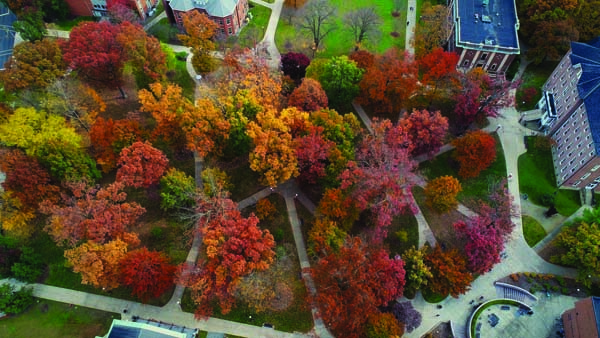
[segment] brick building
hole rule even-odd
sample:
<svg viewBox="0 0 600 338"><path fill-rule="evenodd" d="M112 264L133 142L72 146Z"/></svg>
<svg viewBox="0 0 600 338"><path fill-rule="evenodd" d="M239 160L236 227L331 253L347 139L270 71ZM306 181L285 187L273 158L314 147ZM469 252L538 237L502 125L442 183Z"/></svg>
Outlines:
<svg viewBox="0 0 600 338"><path fill-rule="evenodd" d="M520 52L517 32L519 28L519 24L514 0L450 0L451 18L451 33L448 45L449 50L456 52L460 57L456 68L465 71L478 67L482 68L492 76L503 76L514 59Z"/></svg>
<svg viewBox="0 0 600 338"><path fill-rule="evenodd" d="M69 7L72 14L78 16L92 16L99 17L106 16L107 12L107 0L65 0ZM145 20L152 9L155 8L159 0L128 0L129 7L136 11L142 20Z"/></svg>
<svg viewBox="0 0 600 338"><path fill-rule="evenodd" d="M600 297L590 297L585 299L580 300L575 303L575 307L566 311L562 314L562 318L565 334L565 338L598 338L600 329Z"/></svg>
<svg viewBox="0 0 600 338"><path fill-rule="evenodd" d="M219 26L220 33L225 36L236 35L242 27L245 21L249 9L247 0L163 0L167 14L172 23L176 23L182 29L182 14L194 10L204 13Z"/></svg>
<svg viewBox="0 0 600 338"><path fill-rule="evenodd" d="M552 150L553 160L557 185L572 188L581 188L594 189L600 182L600 38L588 43L571 42L571 50L565 55L542 88L542 97L536 106L534 113L538 129L551 137L556 143Z"/></svg>

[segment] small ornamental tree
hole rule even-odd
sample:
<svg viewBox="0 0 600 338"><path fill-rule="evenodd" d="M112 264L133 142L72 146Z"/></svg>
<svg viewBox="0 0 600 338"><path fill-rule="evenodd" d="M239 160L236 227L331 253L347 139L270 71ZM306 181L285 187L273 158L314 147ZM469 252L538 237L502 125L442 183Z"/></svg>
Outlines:
<svg viewBox="0 0 600 338"><path fill-rule="evenodd" d="M420 326L422 321L422 317L421 313L414 309L411 301L405 301L400 303L396 302L391 306L390 311L399 322L403 323L405 328L406 332L410 333L416 328Z"/></svg>
<svg viewBox="0 0 600 338"><path fill-rule="evenodd" d="M307 56L302 53L289 52L282 55L281 58L281 69L285 75L298 82L305 76L306 68L310 65L310 60Z"/></svg>
<svg viewBox="0 0 600 338"><path fill-rule="evenodd" d="M483 131L478 130L470 132L452 142L456 149L453 155L454 159L458 161L460 166L459 175L464 178L470 178L477 177L480 173L482 171L488 168L496 159L496 141L491 135Z"/></svg>
<svg viewBox="0 0 600 338"><path fill-rule="evenodd" d="M401 323L397 321L393 314L387 313L376 312L370 316L367 322L366 331L366 338L400 338L404 331Z"/></svg>
<svg viewBox="0 0 600 338"><path fill-rule="evenodd" d="M458 204L456 197L462 189L460 182L455 178L451 176L441 176L427 183L424 191L427 205L434 209L441 214L457 208Z"/></svg>
<svg viewBox="0 0 600 338"><path fill-rule="evenodd" d="M466 242L464 249L467 257L468 267L471 272L479 274L483 274L491 270L495 264L500 263L500 254L504 247L503 238L498 230L493 226L493 222L487 217L479 216L467 223L460 221L452 225L459 236L463 238Z"/></svg>
<svg viewBox="0 0 600 338"><path fill-rule="evenodd" d="M288 105L291 106L296 107L301 110L308 112L316 111L328 107L328 97L318 81L310 78L305 78L300 86L293 90L288 99Z"/></svg>
<svg viewBox="0 0 600 338"><path fill-rule="evenodd" d="M119 168L117 172L117 181L122 182L126 185L138 188L142 186L146 188L158 183L168 165L168 160L164 154L159 150L153 147L147 142L135 142L130 146L122 150L118 162Z"/></svg>
<svg viewBox="0 0 600 338"><path fill-rule="evenodd" d="M426 252L423 247L417 250L414 246L404 252L402 256L404 263L405 261L406 279L406 293L410 292L413 293L425 286L432 277L432 274L429 267L424 262Z"/></svg>
<svg viewBox="0 0 600 338"><path fill-rule="evenodd" d="M318 126L311 126L308 134L296 140L296 154L298 161L298 165L300 173L300 179L306 182L313 184L317 183L318 180L326 176L326 171L327 161L330 149L335 146L333 142L326 140L322 134L323 128Z"/></svg>
<svg viewBox="0 0 600 338"><path fill-rule="evenodd" d="M307 250L312 256L319 257L324 257L332 253L338 252L343 245L347 234L341 229L338 226L335 222L324 217L320 217L315 220L311 229L308 234L308 246Z"/></svg>
<svg viewBox="0 0 600 338"><path fill-rule="evenodd" d="M172 210L182 208L184 209L193 207L195 203L195 196L196 186L194 178L187 175L185 173L174 168L170 168L160 181L161 209L166 210Z"/></svg>
<svg viewBox="0 0 600 338"><path fill-rule="evenodd" d="M175 268L163 254L154 251L150 251L144 247L137 250L128 252L124 258L119 261L122 284L131 288L134 294L144 302L151 298L157 298L173 285Z"/></svg>
<svg viewBox="0 0 600 338"><path fill-rule="evenodd" d="M455 248L444 252L438 244L437 246L426 254L425 259L425 264L431 269L432 277L427 285L427 289L432 292L442 295L449 294L456 299L460 294L464 294L468 290L470 285L473 280L473 277L467 268L467 263L464 257Z"/></svg>
<svg viewBox="0 0 600 338"><path fill-rule="evenodd" d="M358 67L364 70L368 69L370 67L374 64L375 58L373 54L368 51L364 50L353 51L349 56L349 60L350 59L356 62Z"/></svg>

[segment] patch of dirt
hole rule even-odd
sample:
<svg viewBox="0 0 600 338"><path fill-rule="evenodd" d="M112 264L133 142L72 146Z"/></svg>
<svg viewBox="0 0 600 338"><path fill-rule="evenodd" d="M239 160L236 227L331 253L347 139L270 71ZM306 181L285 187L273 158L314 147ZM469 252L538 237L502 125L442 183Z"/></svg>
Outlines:
<svg viewBox="0 0 600 338"><path fill-rule="evenodd" d="M545 260L551 263L551 257L565 253L566 253L566 249L558 247L556 244L556 238L549 243L540 251L538 253L539 256Z"/></svg>
<svg viewBox="0 0 600 338"><path fill-rule="evenodd" d="M400 17L401 12L396 10L391 13L392 17L396 17L394 18Z"/></svg>

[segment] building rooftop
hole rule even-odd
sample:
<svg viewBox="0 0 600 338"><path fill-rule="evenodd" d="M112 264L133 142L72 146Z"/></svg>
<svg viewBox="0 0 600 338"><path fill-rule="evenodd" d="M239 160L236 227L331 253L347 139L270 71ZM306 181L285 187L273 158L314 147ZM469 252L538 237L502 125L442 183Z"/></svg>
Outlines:
<svg viewBox="0 0 600 338"><path fill-rule="evenodd" d="M570 57L572 65L576 67L581 67L581 74L577 85L579 96L583 100L586 110L595 147L597 153L600 153L600 37L588 43L571 42L571 53ZM600 297L597 301L600 302Z"/></svg>
<svg viewBox="0 0 600 338"><path fill-rule="evenodd" d="M189 328L181 327L174 325L145 320L129 321L120 320L114 319L108 334L104 337L111 338L191 338L196 336L197 330Z"/></svg>
<svg viewBox="0 0 600 338"><path fill-rule="evenodd" d="M174 10L187 12L188 11L195 8L205 10L209 16L220 17L225 17L233 14L234 11L239 0L171 0L169 4L172 9Z"/></svg>
<svg viewBox="0 0 600 338"><path fill-rule="evenodd" d="M0 3L0 69L4 69L4 64L8 61L11 56L14 45L15 39L15 32L13 28L13 24L16 20L16 16L11 12L9 10L4 4Z"/></svg>
<svg viewBox="0 0 600 338"><path fill-rule="evenodd" d="M519 45L517 33L519 26L514 0L455 0L454 13L454 18L456 21L456 45L465 48L480 50L497 51L501 51L507 54L519 54Z"/></svg>

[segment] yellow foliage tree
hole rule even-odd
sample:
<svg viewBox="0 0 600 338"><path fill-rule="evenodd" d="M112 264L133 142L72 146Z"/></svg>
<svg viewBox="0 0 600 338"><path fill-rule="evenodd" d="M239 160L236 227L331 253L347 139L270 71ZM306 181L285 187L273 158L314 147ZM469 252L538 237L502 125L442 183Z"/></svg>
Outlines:
<svg viewBox="0 0 600 338"><path fill-rule="evenodd" d="M27 210L23 208L19 199L12 197L9 191L1 192L0 199L0 223L2 230L6 231L10 236L22 239L26 239L30 237L35 230L34 224L31 222L35 217L33 210Z"/></svg>
<svg viewBox="0 0 600 338"><path fill-rule="evenodd" d="M441 176L429 182L425 188L426 204L441 213L447 212L457 208L458 204L456 197L457 195L462 189L460 182L455 178L451 176Z"/></svg>

